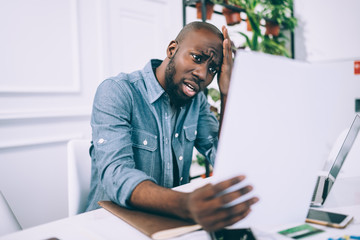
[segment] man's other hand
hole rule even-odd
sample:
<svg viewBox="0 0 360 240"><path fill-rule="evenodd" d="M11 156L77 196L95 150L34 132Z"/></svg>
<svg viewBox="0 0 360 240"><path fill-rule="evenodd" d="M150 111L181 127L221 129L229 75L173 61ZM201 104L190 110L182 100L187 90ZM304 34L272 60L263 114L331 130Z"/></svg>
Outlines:
<svg viewBox="0 0 360 240"><path fill-rule="evenodd" d="M238 176L213 185L214 184L208 184L188 194L187 206L189 213L194 221L202 226L205 231L216 231L233 224L246 217L251 211L250 206L258 202L259 198L255 197L245 201L229 207L225 207L223 206L242 196L250 192L253 188L249 185L235 191L223 194L218 194L230 187L244 180L245 176Z"/></svg>

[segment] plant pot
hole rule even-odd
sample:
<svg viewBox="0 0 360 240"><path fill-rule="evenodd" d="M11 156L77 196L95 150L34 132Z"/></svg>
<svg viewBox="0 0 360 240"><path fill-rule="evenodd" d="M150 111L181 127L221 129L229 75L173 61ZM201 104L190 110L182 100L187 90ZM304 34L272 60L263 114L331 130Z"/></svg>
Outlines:
<svg viewBox="0 0 360 240"><path fill-rule="evenodd" d="M274 22L270 21L266 21L266 26L265 24L266 30L265 35L267 35L278 36L280 32L280 25Z"/></svg>
<svg viewBox="0 0 360 240"><path fill-rule="evenodd" d="M227 25L232 26L236 24L239 24L241 21L240 13L236 11L234 11L228 8L224 7L222 11L222 12L225 17Z"/></svg>
<svg viewBox="0 0 360 240"><path fill-rule="evenodd" d="M206 4L206 19L209 20L210 20L212 15L214 11L214 4L210 2L207 1ZM196 4L197 14L197 19L202 19L202 13L201 8L202 10L202 4L201 2L197 2Z"/></svg>
<svg viewBox="0 0 360 240"><path fill-rule="evenodd" d="M246 19L247 27L247 31L252 31L252 28L250 23L249 18Z"/></svg>

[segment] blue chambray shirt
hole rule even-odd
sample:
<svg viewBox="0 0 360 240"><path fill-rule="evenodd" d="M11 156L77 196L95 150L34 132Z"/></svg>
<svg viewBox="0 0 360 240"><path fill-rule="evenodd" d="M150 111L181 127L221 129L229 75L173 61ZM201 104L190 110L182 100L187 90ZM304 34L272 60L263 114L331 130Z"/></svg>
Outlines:
<svg viewBox="0 0 360 240"><path fill-rule="evenodd" d="M99 208L97 202L101 200L110 200L122 206L130 207L128 201L135 187L143 181L150 180L161 186L168 188L173 187L173 172L172 149L176 158L179 170L179 183L183 184L189 182L189 172L192 160L193 147L203 154L212 165L214 161L218 140L217 136L219 127L217 119L211 112L205 96L202 92L196 95L190 103L180 109L173 131L171 127L171 109L169 97L156 79L153 70L161 64L161 60L151 60L142 70L127 74L121 73L115 77L107 79L100 84L95 95L93 106L91 122L92 130L92 145L90 149L90 154L92 159L91 186L88 202L87 211Z"/></svg>

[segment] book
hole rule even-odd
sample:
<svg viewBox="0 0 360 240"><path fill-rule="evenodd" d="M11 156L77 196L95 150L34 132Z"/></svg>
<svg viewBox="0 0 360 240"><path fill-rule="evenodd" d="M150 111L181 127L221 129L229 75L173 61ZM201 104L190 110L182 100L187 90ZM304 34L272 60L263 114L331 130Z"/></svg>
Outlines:
<svg viewBox="0 0 360 240"><path fill-rule="evenodd" d="M99 201L98 204L105 209L129 224L151 238L155 240L159 240L171 238L179 236L188 233L201 229L200 225L177 218L173 218L169 216L158 215L153 213L146 212L138 210L128 209L120 206L113 202L109 201Z"/></svg>

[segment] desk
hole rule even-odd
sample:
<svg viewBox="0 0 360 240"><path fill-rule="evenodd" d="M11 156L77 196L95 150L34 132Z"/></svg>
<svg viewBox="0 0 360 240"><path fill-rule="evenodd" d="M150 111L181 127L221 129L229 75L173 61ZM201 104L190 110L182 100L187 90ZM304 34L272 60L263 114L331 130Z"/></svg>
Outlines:
<svg viewBox="0 0 360 240"><path fill-rule="evenodd" d="M44 240L55 236L61 240L73 240L89 239L98 240L127 239L148 240L149 238L109 212L103 209L100 209L38 226L1 237L0 240ZM335 184L329 197L332 196L324 206L326 209L333 210L338 212L350 214L354 216L354 221L345 229L336 229L318 225L313 225L326 231L311 237L303 238L306 240L323 240L329 237L339 237L347 234L360 236L360 191L359 186L360 182L360 177L352 178L339 179ZM276 229L260 230L254 228L255 234L259 240L272 239L289 239L280 235L276 234L277 231L286 229L293 226L280 226ZM206 240L210 239L204 231L193 233L177 238L178 240L193 239L202 239ZM208 180L198 180L177 189L184 191L189 191L206 183ZM353 189L359 189L356 191Z"/></svg>

